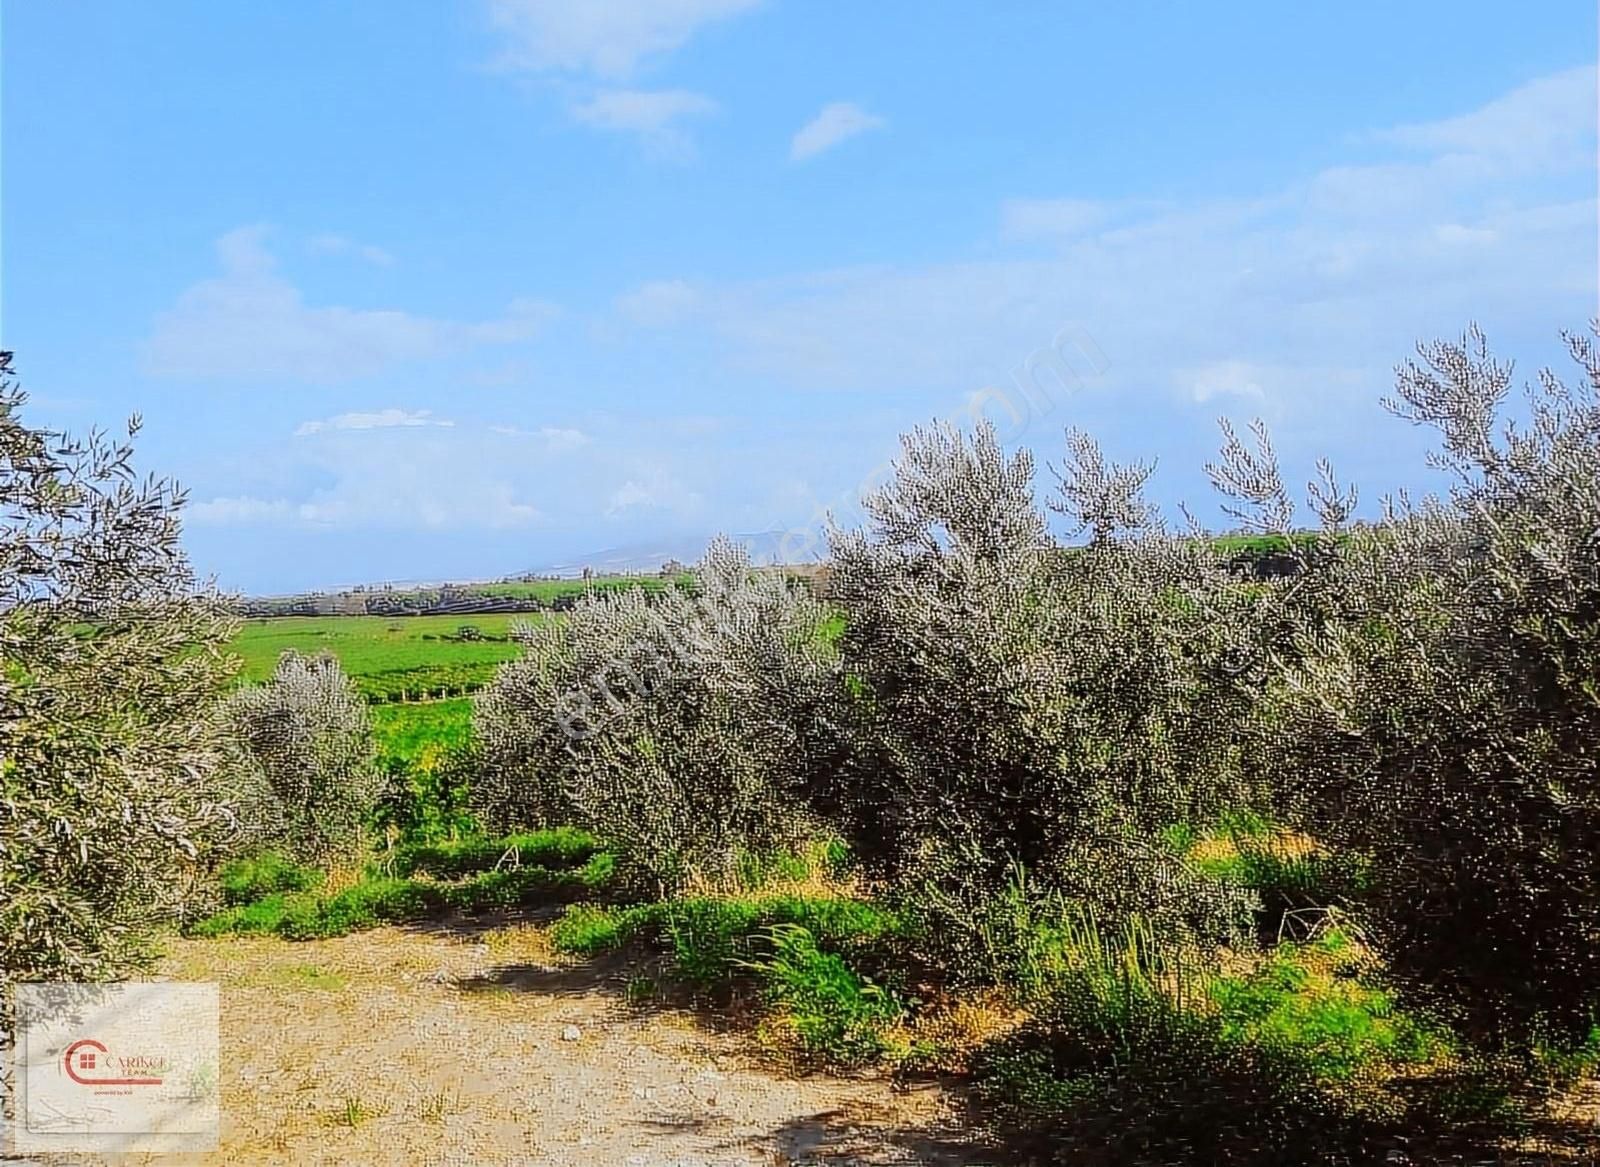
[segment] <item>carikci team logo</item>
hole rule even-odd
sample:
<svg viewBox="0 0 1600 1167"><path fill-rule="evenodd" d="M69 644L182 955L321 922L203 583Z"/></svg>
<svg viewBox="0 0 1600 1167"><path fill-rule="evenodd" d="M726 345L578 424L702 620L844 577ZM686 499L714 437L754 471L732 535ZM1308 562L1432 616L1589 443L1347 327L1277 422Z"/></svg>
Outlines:
<svg viewBox="0 0 1600 1167"><path fill-rule="evenodd" d="M72 1081L83 1087L145 1087L162 1085L172 1068L166 1056L142 1054L114 1056L105 1044L93 1038L83 1038L69 1045L63 1057L64 1071Z"/></svg>
<svg viewBox="0 0 1600 1167"><path fill-rule="evenodd" d="M0 1138L0 1153L150 1153L208 1151L217 1147L220 1121L219 995L216 984L132 982L113 984L23 984L16 988L18 1027L14 1044L16 1101L8 1148Z"/></svg>

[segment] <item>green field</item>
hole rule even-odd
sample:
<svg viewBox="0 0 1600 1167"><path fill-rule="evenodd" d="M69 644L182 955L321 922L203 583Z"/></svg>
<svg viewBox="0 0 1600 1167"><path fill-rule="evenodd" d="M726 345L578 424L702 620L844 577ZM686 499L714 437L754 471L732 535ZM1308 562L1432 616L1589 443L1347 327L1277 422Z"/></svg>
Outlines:
<svg viewBox="0 0 1600 1167"><path fill-rule="evenodd" d="M430 750L440 753L464 747L471 736L472 701L469 697L414 703L395 703L376 705L371 710L373 731L380 755L414 764L425 760Z"/></svg>
<svg viewBox="0 0 1600 1167"><path fill-rule="evenodd" d="M246 620L231 647L242 659L241 678L254 682L269 678L282 651L293 649L306 653L332 651L355 682L359 691L372 702L383 702L433 696L459 696L488 682L498 664L517 657L519 648L507 635L515 623L535 622L547 618L537 613L399 617L359 616L280 617ZM475 629L486 639L454 639L465 625Z"/></svg>
<svg viewBox="0 0 1600 1167"><path fill-rule="evenodd" d="M532 598L551 605L563 597L573 599L591 592L608 592L639 588L647 592L659 592L667 587L669 579L658 576L617 576L596 578L587 581L562 579L553 580L514 581L472 585L469 590L473 593L491 597ZM692 582L693 576L687 574L674 578L679 587L688 587Z"/></svg>

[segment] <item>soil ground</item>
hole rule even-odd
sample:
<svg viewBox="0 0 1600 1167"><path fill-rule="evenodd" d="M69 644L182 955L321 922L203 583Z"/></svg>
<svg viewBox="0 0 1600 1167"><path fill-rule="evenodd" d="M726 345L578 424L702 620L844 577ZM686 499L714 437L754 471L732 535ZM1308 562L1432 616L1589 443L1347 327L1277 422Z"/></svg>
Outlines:
<svg viewBox="0 0 1600 1167"><path fill-rule="evenodd" d="M789 1076L766 1067L746 1030L720 1027L700 1014L625 1003L626 972L567 961L550 953L538 928L515 926L480 933L431 932L392 928L315 942L245 939L173 941L160 975L218 982L222 989L223 1101L222 1153L204 1161L249 1164L560 1165L564 1167L770 1167L806 1164L976 1164L995 1161L960 1134L951 1098L934 1085L902 1090L888 1080Z"/></svg>

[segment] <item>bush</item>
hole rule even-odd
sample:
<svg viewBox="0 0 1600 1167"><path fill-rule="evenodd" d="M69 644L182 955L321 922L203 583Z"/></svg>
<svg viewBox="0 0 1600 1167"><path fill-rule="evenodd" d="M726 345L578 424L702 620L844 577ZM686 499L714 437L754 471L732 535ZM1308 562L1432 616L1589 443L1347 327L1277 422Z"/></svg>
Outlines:
<svg viewBox="0 0 1600 1167"><path fill-rule="evenodd" d="M381 786L366 709L331 653L309 658L290 650L283 654L269 683L240 690L224 704L222 716L233 743L231 777L245 825L253 838L301 860L320 861L357 846L377 804Z"/></svg>
<svg viewBox="0 0 1600 1167"><path fill-rule="evenodd" d="M1162 828L1247 800L1238 763L1260 678L1254 597L1239 588L1216 552L1200 541L1166 536L1138 494L1144 470L1108 466L1089 439L1069 434L1071 454L1057 506L1093 532L1088 547L1065 549L1052 544L1031 493L1032 463L1025 451L1008 458L987 426L968 439L949 427L912 433L890 483L867 499L868 530L833 534L830 598L847 613L839 643L843 674L834 700L850 747L840 764L817 767L814 804L838 822L870 873L890 879L943 920L926 928L955 967L973 967L985 919L1019 863L1042 892L1061 892L1112 915L1144 912L1218 938L1243 932L1247 898L1197 876L1154 840Z"/></svg>
<svg viewBox="0 0 1600 1167"><path fill-rule="evenodd" d="M1432 344L1400 373L1396 413L1440 430L1439 463L1455 475L1450 499L1396 512L1380 529L1358 531L1299 580L1294 607L1297 632L1263 710L1282 730L1274 756L1280 786L1308 829L1339 849L1370 857L1370 882L1361 898L1377 942L1409 990L1450 1007L1471 1032L1492 1046L1523 1042L1538 1028L1582 1035L1600 1003L1600 707L1595 679L1600 673L1600 364L1586 339L1569 338L1583 384L1573 390L1546 371L1530 394L1531 423L1499 432L1497 418L1511 378L1476 333L1457 344Z"/></svg>
<svg viewBox="0 0 1600 1167"><path fill-rule="evenodd" d="M741 854L795 845L809 826L795 790L813 758L812 725L824 695L829 655L815 634L826 613L807 591L774 574L753 571L745 551L719 539L697 570L695 594L670 588L652 597L639 590L587 596L562 620L526 632L526 656L503 667L477 701L476 725L484 756L483 773L473 792L480 810L497 829L520 829L574 819L617 848L619 862L642 888L678 888L695 878L733 883Z"/></svg>
<svg viewBox="0 0 1600 1167"><path fill-rule="evenodd" d="M231 666L223 651L235 627L218 595L198 588L179 544L179 516L185 496L169 482L134 478L131 445L31 429L19 417L27 399L12 378L12 354L0 355L0 640L0 980L90 981L125 976L148 965L152 929L189 911L203 871L234 843L234 822L216 781L220 744L207 715L228 684Z"/></svg>

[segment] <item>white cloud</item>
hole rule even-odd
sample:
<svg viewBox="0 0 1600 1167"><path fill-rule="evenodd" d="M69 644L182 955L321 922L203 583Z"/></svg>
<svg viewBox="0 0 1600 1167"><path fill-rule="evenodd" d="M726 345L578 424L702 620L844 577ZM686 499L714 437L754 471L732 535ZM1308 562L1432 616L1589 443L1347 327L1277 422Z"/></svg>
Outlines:
<svg viewBox="0 0 1600 1167"><path fill-rule="evenodd" d="M189 505L183 513L187 521L204 525L246 525L284 521L293 518L294 507L283 499L266 500L250 496L224 496Z"/></svg>
<svg viewBox="0 0 1600 1167"><path fill-rule="evenodd" d="M1431 154L1494 165L1502 172L1522 173L1530 170L1583 167L1593 155L1597 70L1592 64L1531 81L1467 114L1428 123L1399 126L1370 134L1374 140Z"/></svg>
<svg viewBox="0 0 1600 1167"><path fill-rule="evenodd" d="M512 459L495 459L469 433L453 427L396 425L332 425L328 441L293 444L275 460L273 470L281 482L268 490L224 495L193 505L187 513L193 522L208 525L303 527L355 530L372 528L409 531L500 530L540 524L545 516L531 495L538 489ZM372 429L358 441L334 431ZM285 488L284 478L305 483L301 489Z"/></svg>
<svg viewBox="0 0 1600 1167"><path fill-rule="evenodd" d="M352 255L377 266L390 267L396 261L391 253L378 246L358 243L345 236L334 233L324 233L312 237L306 245L313 254L334 255Z"/></svg>
<svg viewBox="0 0 1600 1167"><path fill-rule="evenodd" d="M371 429L437 427L449 428L455 425L453 421L433 418L431 410L408 411L396 408L389 408L375 412L348 412L329 419L308 421L299 425L295 431L296 436L305 436L328 430L366 430Z"/></svg>
<svg viewBox="0 0 1600 1167"><path fill-rule="evenodd" d="M545 426L533 431L514 426L495 425L488 428L493 432L510 437L538 439L549 452L562 452L576 449L589 444L592 439L580 429Z"/></svg>
<svg viewBox="0 0 1600 1167"><path fill-rule="evenodd" d="M1194 402L1204 403L1219 397L1236 397L1263 401L1266 395L1262 387L1263 371L1247 362L1236 360L1225 360L1205 367L1185 377Z"/></svg>
<svg viewBox="0 0 1600 1167"><path fill-rule="evenodd" d="M601 130L636 134L657 155L681 158L692 153L692 141L677 123L683 119L708 115L718 110L716 103L703 95L681 90L604 90L585 101L572 104L568 109L575 121Z"/></svg>
<svg viewBox="0 0 1600 1167"><path fill-rule="evenodd" d="M663 280L647 282L616 298L614 306L618 314L631 323L646 328L668 328L680 323L694 312L701 301L694 288L683 280Z"/></svg>
<svg viewBox="0 0 1600 1167"><path fill-rule="evenodd" d="M477 323L460 323L400 311L306 305L300 291L277 272L275 259L264 247L265 227L239 227L216 243L222 274L195 284L181 294L174 307L158 315L143 353L146 370L154 375L187 378L239 378L284 377L325 384L368 376L405 362L438 358L487 344L512 344L532 339L555 311L551 305L528 299L513 301L501 317Z"/></svg>
<svg viewBox="0 0 1600 1167"><path fill-rule="evenodd" d="M660 471L654 471L641 478L630 478L611 493L604 515L609 519L617 519L640 511L670 511L680 514L691 513L700 507L703 501L702 496L675 478Z"/></svg>
<svg viewBox="0 0 1600 1167"><path fill-rule="evenodd" d="M687 42L701 26L734 16L755 7L759 0L606 0L590 3L567 0L490 0L489 12L492 23L506 34L508 42L504 62L512 67L544 71L587 72L603 78L618 79L630 76L643 59L671 52Z"/></svg>
<svg viewBox="0 0 1600 1167"><path fill-rule="evenodd" d="M828 150L850 138L871 130L883 128L887 123L883 118L867 112L854 103L836 102L824 106L817 115L796 133L791 141L790 156L792 161L806 160Z"/></svg>

